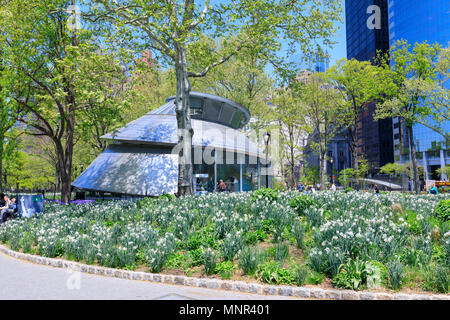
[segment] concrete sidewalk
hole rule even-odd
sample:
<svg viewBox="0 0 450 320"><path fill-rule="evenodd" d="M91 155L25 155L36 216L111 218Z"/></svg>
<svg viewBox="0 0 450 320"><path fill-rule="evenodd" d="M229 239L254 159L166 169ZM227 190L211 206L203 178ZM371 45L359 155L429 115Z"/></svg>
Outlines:
<svg viewBox="0 0 450 320"><path fill-rule="evenodd" d="M31 300L80 300L95 300L99 299L106 300L116 299L123 300L181 300L185 299L194 300L260 300L299 299L294 297L270 296L190 287L131 280L112 278L95 275L73 272L63 269L33 264L10 257L0 253L0 296L4 299L14 300L18 299Z"/></svg>

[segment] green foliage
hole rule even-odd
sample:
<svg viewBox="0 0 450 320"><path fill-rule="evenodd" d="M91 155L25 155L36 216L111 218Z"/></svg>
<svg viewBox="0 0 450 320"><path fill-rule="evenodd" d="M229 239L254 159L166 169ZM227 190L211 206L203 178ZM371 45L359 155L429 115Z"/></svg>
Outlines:
<svg viewBox="0 0 450 320"><path fill-rule="evenodd" d="M388 163L386 164L380 168L380 172L382 173L397 176L401 176L404 172L405 174L405 167L403 164L397 163Z"/></svg>
<svg viewBox="0 0 450 320"><path fill-rule="evenodd" d="M215 268L215 272L219 274L222 278L223 279L231 279L235 271L235 266L233 262L231 261L225 261L217 264Z"/></svg>
<svg viewBox="0 0 450 320"><path fill-rule="evenodd" d="M275 189L266 188L262 188L260 189L252 192L251 195L251 200L254 202L258 200L265 200L271 202L277 201L279 196L279 191Z"/></svg>
<svg viewBox="0 0 450 320"><path fill-rule="evenodd" d="M257 275L258 280L265 283L270 284L292 284L295 280L295 275L289 270L281 268L283 267L279 263L275 261L270 261L272 262L267 262L258 266Z"/></svg>
<svg viewBox="0 0 450 320"><path fill-rule="evenodd" d="M170 194L163 194L159 196L158 199L164 199L168 201L171 201L176 199L176 197L174 195Z"/></svg>
<svg viewBox="0 0 450 320"><path fill-rule="evenodd" d="M296 239L297 247L301 249L305 247L304 242L304 232L305 232L304 228L301 224L300 222L296 222L293 227L291 231L295 238Z"/></svg>
<svg viewBox="0 0 450 320"><path fill-rule="evenodd" d="M346 192L350 181L356 176L355 170L352 168L348 168L341 170L339 173L338 181L343 185L345 186L345 187Z"/></svg>
<svg viewBox="0 0 450 320"><path fill-rule="evenodd" d="M367 276L367 287L370 289L384 286L383 287L387 286L388 280L388 272L386 266L380 262L375 260L371 260L371 261L366 262Z"/></svg>
<svg viewBox="0 0 450 320"><path fill-rule="evenodd" d="M255 230L257 231L250 231L245 234L245 243L249 245L254 245L258 243L258 242L262 242L266 240L268 238L267 234L260 230Z"/></svg>
<svg viewBox="0 0 450 320"><path fill-rule="evenodd" d="M350 192L355 191L354 189L350 187L346 187L344 191L346 193Z"/></svg>
<svg viewBox="0 0 450 320"><path fill-rule="evenodd" d="M216 267L218 259L217 255L212 249L208 248L206 248L202 253L202 261L204 265L206 274L209 275L213 274L216 270Z"/></svg>
<svg viewBox="0 0 450 320"><path fill-rule="evenodd" d="M439 245L435 245L437 246L433 246L432 253L432 260L435 262L440 263L444 263L446 258L446 253L444 247Z"/></svg>
<svg viewBox="0 0 450 320"><path fill-rule="evenodd" d="M304 177L302 177L302 180L305 184L310 185L314 185L320 182L320 172L319 167L316 166L312 164L308 164L310 165L305 166L304 171Z"/></svg>
<svg viewBox="0 0 450 320"><path fill-rule="evenodd" d="M434 211L434 215L440 220L444 222L449 221L450 219L450 199L446 199L448 200L443 200L439 202Z"/></svg>
<svg viewBox="0 0 450 320"><path fill-rule="evenodd" d="M149 197L146 197L141 199L137 201L136 200L137 207L140 209L144 208L149 207L154 203L154 199Z"/></svg>
<svg viewBox="0 0 450 320"><path fill-rule="evenodd" d="M241 268L244 272L244 274L248 275L252 275L256 272L258 264L262 261L262 253L257 249L253 249L249 247L245 247L241 252L239 256L238 263L239 268Z"/></svg>
<svg viewBox="0 0 450 320"><path fill-rule="evenodd" d="M406 222L407 222L412 233L418 234L422 234L421 233L422 230L420 221L417 218L417 214L414 212L410 210L407 210Z"/></svg>
<svg viewBox="0 0 450 320"><path fill-rule="evenodd" d="M174 251L176 246L173 237L167 236L160 240L160 247L155 248L150 245L146 253L146 259L149 267L152 272L159 273L162 269L165 263L169 257Z"/></svg>
<svg viewBox="0 0 450 320"><path fill-rule="evenodd" d="M242 248L243 244L242 238L238 235L233 233L234 234L228 234L224 240L222 246L222 253L225 260L232 261L237 252Z"/></svg>
<svg viewBox="0 0 450 320"><path fill-rule="evenodd" d="M390 261L387 265L388 274L390 287L395 290L400 290L403 284L403 277L404 267L402 263L398 259L396 260Z"/></svg>
<svg viewBox="0 0 450 320"><path fill-rule="evenodd" d="M263 220L262 224L262 228L263 232L268 233L270 233L269 234L274 232L274 221L271 219L265 219L267 220Z"/></svg>
<svg viewBox="0 0 450 320"><path fill-rule="evenodd" d="M289 248L287 244L283 244L279 243L275 248L275 260L282 265L289 255Z"/></svg>
<svg viewBox="0 0 450 320"><path fill-rule="evenodd" d="M202 264L203 262L203 253L201 248L197 248L188 252L189 259L191 260L191 265L194 266L198 266Z"/></svg>
<svg viewBox="0 0 450 320"><path fill-rule="evenodd" d="M346 264L342 264L338 269L338 273L333 279L333 284L335 287L347 289L357 290L364 285L367 284L367 277L372 274L373 270L369 270L366 266L366 262L362 261L350 259Z"/></svg>
<svg viewBox="0 0 450 320"><path fill-rule="evenodd" d="M316 285L320 284L325 280L325 276L322 274L318 272L311 272L310 274L309 272L306 278L306 283L309 284Z"/></svg>
<svg viewBox="0 0 450 320"><path fill-rule="evenodd" d="M449 292L449 282L450 284L449 270L446 266L442 265L435 265L437 266L427 268L427 271L424 284L424 289L430 291L445 293L445 294Z"/></svg>
<svg viewBox="0 0 450 320"><path fill-rule="evenodd" d="M293 269L294 281L294 282L297 286L301 286L305 283L308 273L308 269L304 266L297 266L297 267Z"/></svg>
<svg viewBox="0 0 450 320"><path fill-rule="evenodd" d="M185 255L180 253L175 253L171 255L170 255L164 264L164 267L168 270L177 269L181 269L186 263L187 259Z"/></svg>
<svg viewBox="0 0 450 320"><path fill-rule="evenodd" d="M299 216L303 216L305 214L305 210L314 204L314 202L310 197L304 196L296 196L289 201L289 206L295 210Z"/></svg>

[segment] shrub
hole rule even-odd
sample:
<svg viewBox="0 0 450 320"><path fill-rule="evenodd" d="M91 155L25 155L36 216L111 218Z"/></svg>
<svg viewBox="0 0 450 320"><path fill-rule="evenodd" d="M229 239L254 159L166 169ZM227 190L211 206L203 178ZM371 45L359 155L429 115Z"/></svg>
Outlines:
<svg viewBox="0 0 450 320"><path fill-rule="evenodd" d="M370 289L388 285L387 284L388 276L388 272L386 266L384 266L381 262L374 260L370 261L366 263L366 268L368 272L367 281L367 287Z"/></svg>
<svg viewBox="0 0 450 320"><path fill-rule="evenodd" d="M344 191L346 193L354 191L354 189L350 187L347 186Z"/></svg>
<svg viewBox="0 0 450 320"><path fill-rule="evenodd" d="M213 274L216 270L217 260L217 255L214 250L210 249L212 248L208 248L204 250L203 249L202 260L202 261L205 267L205 272L208 276L209 275Z"/></svg>
<svg viewBox="0 0 450 320"><path fill-rule="evenodd" d="M313 273L309 273L306 278L306 283L309 284L316 285L320 284L325 280L325 276L323 274L316 272L311 272Z"/></svg>
<svg viewBox="0 0 450 320"><path fill-rule="evenodd" d="M415 234L420 235L422 231L421 223L420 222L417 218L417 214L414 212L410 210L407 211L406 221L408 224L411 232Z"/></svg>
<svg viewBox="0 0 450 320"><path fill-rule="evenodd" d="M255 274L258 265L261 259L261 253L256 249L252 250L251 248L247 247L240 252L238 266L245 272L243 273L247 275L251 275Z"/></svg>
<svg viewBox="0 0 450 320"><path fill-rule="evenodd" d="M202 243L202 240L199 234L195 234L188 239L186 243L186 247L189 251L199 249Z"/></svg>
<svg viewBox="0 0 450 320"><path fill-rule="evenodd" d="M188 255L191 261L191 266L198 266L202 264L203 262L203 253L201 248L197 248L197 249L189 251Z"/></svg>
<svg viewBox="0 0 450 320"><path fill-rule="evenodd" d="M303 266L297 266L293 271L294 278L294 282L297 286L301 286L305 283L308 272L307 268Z"/></svg>
<svg viewBox="0 0 450 320"><path fill-rule="evenodd" d="M445 262L446 254L445 250L443 246L434 246L432 250L432 260L439 263Z"/></svg>
<svg viewBox="0 0 450 320"><path fill-rule="evenodd" d="M424 288L425 290L444 293L448 293L449 281L449 277L448 270L445 266L439 265L435 265L437 266L427 268L425 277Z"/></svg>
<svg viewBox="0 0 450 320"><path fill-rule="evenodd" d="M450 199L446 199L448 200L443 200L439 202L434 211L434 215L440 220L445 222L450 220Z"/></svg>
<svg viewBox="0 0 450 320"><path fill-rule="evenodd" d="M251 194L251 198L252 202L256 202L256 201L261 199L265 199L270 202L273 202L278 200L279 195L279 191L275 189L266 188L262 188L260 189L252 192Z"/></svg>
<svg viewBox="0 0 450 320"><path fill-rule="evenodd" d="M397 290L401 289L403 282L403 268L404 270L403 264L399 261L401 260L393 260L395 261L390 261L387 265L390 287L395 290Z"/></svg>
<svg viewBox="0 0 450 320"><path fill-rule="evenodd" d="M237 252L242 248L243 244L243 242L240 236L240 232L236 232L238 233L227 234L227 235L223 242L222 249L223 256L225 260L232 261Z"/></svg>
<svg viewBox="0 0 450 320"><path fill-rule="evenodd" d="M303 249L304 247L304 243L303 239L304 235L304 229L300 222L297 222L292 229L292 231L291 231L296 240L297 246L299 249Z"/></svg>
<svg viewBox="0 0 450 320"><path fill-rule="evenodd" d="M141 208L149 207L154 201L154 199L149 197L146 197L141 199L137 201L136 200L136 205L138 209L143 209Z"/></svg>
<svg viewBox="0 0 450 320"><path fill-rule="evenodd" d="M234 273L235 269L235 265L230 261L223 261L225 262L221 262L216 265L215 272L219 274L222 278L223 279L231 279Z"/></svg>
<svg viewBox="0 0 450 320"><path fill-rule="evenodd" d="M262 282L270 284L291 284L295 281L295 277L293 273L289 270L283 269L279 263L275 261L271 261L258 266L257 277Z"/></svg>
<svg viewBox="0 0 450 320"><path fill-rule="evenodd" d="M359 261L359 259L354 260L350 259L346 264L343 264L339 267L337 275L333 279L333 284L335 287L347 289L358 290L362 286L367 283L367 278L370 272L374 272L366 268L366 263L363 261Z"/></svg>
<svg viewBox="0 0 450 320"><path fill-rule="evenodd" d="M186 256L180 253L175 253L171 255L170 255L166 261L164 265L168 270L175 269L179 269L183 267L185 265L186 261Z"/></svg>
<svg viewBox="0 0 450 320"><path fill-rule="evenodd" d="M254 245L267 239L269 237L264 232L260 230L255 230L257 231L250 231L245 234L244 239L245 239L244 242L249 245Z"/></svg>
<svg viewBox="0 0 450 320"><path fill-rule="evenodd" d="M275 248L275 258L278 263L283 264L289 255L289 248L287 244L278 244Z"/></svg>
<svg viewBox="0 0 450 320"><path fill-rule="evenodd" d="M149 247L146 253L146 259L149 267L151 271L157 273L161 271L165 262L171 254L172 254L176 247L175 242L173 235L168 234L163 238L159 239L155 247Z"/></svg>
<svg viewBox="0 0 450 320"><path fill-rule="evenodd" d="M305 210L314 204L314 202L310 197L304 196L297 196L293 198L289 201L289 206L295 210L299 216L305 215Z"/></svg>
<svg viewBox="0 0 450 320"><path fill-rule="evenodd" d="M262 228L263 232L268 233L273 233L275 231L274 222L272 219L267 219L262 222Z"/></svg>
<svg viewBox="0 0 450 320"><path fill-rule="evenodd" d="M159 196L158 199L164 199L168 201L171 201L176 199L176 197L174 195L170 194L163 194Z"/></svg>

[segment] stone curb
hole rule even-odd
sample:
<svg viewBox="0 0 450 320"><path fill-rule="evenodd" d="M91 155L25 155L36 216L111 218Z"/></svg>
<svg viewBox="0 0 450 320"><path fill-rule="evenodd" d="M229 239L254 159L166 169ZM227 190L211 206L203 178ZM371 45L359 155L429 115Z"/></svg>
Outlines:
<svg viewBox="0 0 450 320"><path fill-rule="evenodd" d="M0 244L0 252L12 257L37 264L72 270L85 273L131 280L136 280L203 288L216 289L246 293L271 295L288 296L304 298L340 300L450 300L450 295L422 294L417 294L370 292L360 292L348 290L314 288L302 287L286 286L264 285L256 283L250 283L239 281L222 280L170 275L157 274L116 269L97 266L87 265L79 263L55 258L50 258L17 252L10 249Z"/></svg>

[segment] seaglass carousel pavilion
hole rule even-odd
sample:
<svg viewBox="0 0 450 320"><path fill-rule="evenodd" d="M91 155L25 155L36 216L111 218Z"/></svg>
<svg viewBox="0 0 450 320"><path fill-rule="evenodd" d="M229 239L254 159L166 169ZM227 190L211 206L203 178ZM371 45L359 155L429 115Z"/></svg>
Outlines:
<svg viewBox="0 0 450 320"><path fill-rule="evenodd" d="M158 196L164 194L176 194L178 181L178 154L175 148L178 142L175 97L167 98L166 104L119 129L102 137L112 143L72 184L76 191L86 191L92 195L106 194L113 197L136 196ZM233 101L214 95L196 92L190 92L190 111L193 130L193 152L194 188L197 194L215 191L220 180L225 182L229 191L239 192L255 190L272 184L272 176L270 176L270 161L267 161L265 149L257 147L241 130L250 121L250 114L248 109Z"/></svg>

